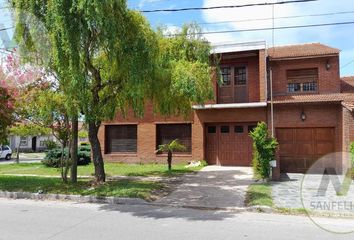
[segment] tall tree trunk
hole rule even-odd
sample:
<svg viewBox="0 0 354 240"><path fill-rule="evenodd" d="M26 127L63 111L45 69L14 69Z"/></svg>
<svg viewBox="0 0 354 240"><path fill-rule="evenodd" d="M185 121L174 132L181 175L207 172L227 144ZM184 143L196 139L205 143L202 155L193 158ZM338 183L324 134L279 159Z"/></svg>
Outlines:
<svg viewBox="0 0 354 240"><path fill-rule="evenodd" d="M89 133L89 139L91 146L93 162L95 167L95 177L97 182L100 183L105 182L106 178L105 174L104 165L101 149L101 146L98 137L98 132L100 125L95 123L96 122L90 122L88 123Z"/></svg>
<svg viewBox="0 0 354 240"><path fill-rule="evenodd" d="M17 164L19 164L19 155L20 147L21 143L19 143L17 147L17 152L15 162Z"/></svg>
<svg viewBox="0 0 354 240"><path fill-rule="evenodd" d="M170 149L168 152L168 160L167 158L168 164L168 170L171 171L172 169L172 152Z"/></svg>
<svg viewBox="0 0 354 240"><path fill-rule="evenodd" d="M76 115L72 117L72 124L71 143L71 149L70 147L71 155L71 181L72 183L76 183L77 181L77 173L78 155L78 116Z"/></svg>
<svg viewBox="0 0 354 240"><path fill-rule="evenodd" d="M62 180L66 183L67 183L67 177L65 173L64 166L65 168L65 162L64 164L65 158L64 153L65 151L66 143L63 142L62 144L61 153L60 163L61 173Z"/></svg>

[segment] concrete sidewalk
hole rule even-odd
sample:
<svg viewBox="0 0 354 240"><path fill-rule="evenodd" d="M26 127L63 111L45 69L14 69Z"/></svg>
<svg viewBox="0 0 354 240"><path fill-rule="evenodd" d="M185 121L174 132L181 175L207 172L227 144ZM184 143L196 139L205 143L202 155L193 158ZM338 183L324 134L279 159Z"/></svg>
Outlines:
<svg viewBox="0 0 354 240"><path fill-rule="evenodd" d="M248 167L228 167L210 166L206 167L196 174L189 174L184 176L182 184L179 184L173 192L167 196L161 199L156 201L156 203L173 205L178 206L203 207L204 208L243 208L247 189L250 184L254 182L252 179L252 169Z"/></svg>

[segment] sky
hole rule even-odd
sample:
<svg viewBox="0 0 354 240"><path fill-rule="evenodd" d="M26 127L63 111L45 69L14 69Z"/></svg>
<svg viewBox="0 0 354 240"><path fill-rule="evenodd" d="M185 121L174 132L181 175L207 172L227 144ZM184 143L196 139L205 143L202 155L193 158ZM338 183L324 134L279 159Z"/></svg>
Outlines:
<svg viewBox="0 0 354 240"><path fill-rule="evenodd" d="M272 20L250 20L248 19L272 18L272 6L258 6L252 7L196 11L152 13L144 13L151 25L155 28L162 25L168 27L172 30L186 23L195 22L200 23L204 32L213 31L268 28L272 26ZM319 27L279 30L275 30L274 43L276 46L283 45L314 42L319 42L341 50L341 76L345 76L354 75L354 24L349 25L343 25ZM354 21L354 7L353 0L319 0L314 2L276 5L274 8L274 16L281 19L275 19L275 27L301 25L305 25L340 22L347 22ZM128 0L128 7L135 10L168 9L190 7L207 7L225 5L241 5L245 4L284 1L282 0ZM230 43L265 40L268 46L273 46L272 31L256 31L250 32L204 35L213 44L229 42ZM0 12L0 28L11 26L12 24L9 14L1 9ZM322 16L312 16L292 18L281 18L283 17L305 15L311 15L340 12L349 12L352 11L352 13ZM222 21L237 21L239 22L212 24L203 24L206 23L214 23ZM0 0L0 8L5 5L5 0ZM7 33L11 38L12 33L10 29Z"/></svg>

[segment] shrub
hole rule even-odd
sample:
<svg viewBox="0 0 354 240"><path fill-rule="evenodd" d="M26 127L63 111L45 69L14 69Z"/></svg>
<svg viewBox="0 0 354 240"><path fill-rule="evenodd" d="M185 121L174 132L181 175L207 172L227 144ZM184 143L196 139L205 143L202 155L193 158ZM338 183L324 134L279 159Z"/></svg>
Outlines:
<svg viewBox="0 0 354 240"><path fill-rule="evenodd" d="M49 150L46 154L45 158L42 161L43 164L48 167L52 167L57 168L61 167L60 161L62 154L62 150L59 148L54 148L56 149ZM84 146L86 147L80 146L78 150L78 165L81 166L90 164L91 160L91 152L90 147ZM68 157L69 152L68 148L64 148L64 158Z"/></svg>
<svg viewBox="0 0 354 240"><path fill-rule="evenodd" d="M89 145L82 145L78 147L78 151L92 152L91 151L91 146Z"/></svg>
<svg viewBox="0 0 354 240"><path fill-rule="evenodd" d="M254 171L255 177L258 179L269 179L271 169L270 165L270 161L274 160L276 148L278 147L278 143L275 138L270 136L268 130L266 123L262 122L263 123L258 123L257 127L249 134L253 140L253 159L252 163Z"/></svg>
<svg viewBox="0 0 354 240"><path fill-rule="evenodd" d="M51 140L47 140L46 139L45 144L48 150L52 150L57 148L59 147L57 143L55 141Z"/></svg>

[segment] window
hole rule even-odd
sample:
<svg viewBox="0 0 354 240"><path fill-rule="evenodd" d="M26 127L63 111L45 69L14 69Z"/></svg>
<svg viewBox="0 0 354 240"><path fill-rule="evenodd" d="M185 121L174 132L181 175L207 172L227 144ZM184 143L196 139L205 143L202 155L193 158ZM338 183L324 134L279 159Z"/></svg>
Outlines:
<svg viewBox="0 0 354 240"><path fill-rule="evenodd" d="M304 83L303 86L303 90L304 92L313 91L317 91L317 84L314 82L307 82L309 83Z"/></svg>
<svg viewBox="0 0 354 240"><path fill-rule="evenodd" d="M10 150L8 146L2 146L2 151L5 151Z"/></svg>
<svg viewBox="0 0 354 240"><path fill-rule="evenodd" d="M186 147L186 151L183 151L189 153L190 153L192 144L191 143L191 124L160 124L156 126L156 147L157 149L159 145L167 144L171 142L176 139L178 139L179 143L180 143Z"/></svg>
<svg viewBox="0 0 354 240"><path fill-rule="evenodd" d="M137 125L114 125L110 126L106 126L105 129L105 136L106 142L105 140L106 153L136 153L137 151Z"/></svg>
<svg viewBox="0 0 354 240"><path fill-rule="evenodd" d="M289 93L302 92L312 92L317 91L318 73L318 69L316 68L312 68L314 69L305 69L289 70L287 71L288 91Z"/></svg>
<svg viewBox="0 0 354 240"><path fill-rule="evenodd" d="M301 90L301 84L299 83L291 83L289 84L288 85L288 92L291 93L296 92L300 92Z"/></svg>
<svg viewBox="0 0 354 240"><path fill-rule="evenodd" d="M230 85L231 83L231 71L230 67L224 67L222 68L221 69L221 74L222 78L223 86Z"/></svg>
<svg viewBox="0 0 354 240"><path fill-rule="evenodd" d="M209 126L208 129L208 133L216 133L216 126Z"/></svg>
<svg viewBox="0 0 354 240"><path fill-rule="evenodd" d="M236 133L243 133L244 131L244 130L243 126L235 126L234 131Z"/></svg>
<svg viewBox="0 0 354 240"><path fill-rule="evenodd" d="M20 146L27 146L28 144L28 142L27 137L20 137Z"/></svg>
<svg viewBox="0 0 354 240"><path fill-rule="evenodd" d="M40 147L46 147L46 141L40 141L40 145L39 143Z"/></svg>
<svg viewBox="0 0 354 240"><path fill-rule="evenodd" d="M258 126L254 125L249 125L248 128L248 133L250 133Z"/></svg>
<svg viewBox="0 0 354 240"><path fill-rule="evenodd" d="M223 133L229 133L230 129L229 130L229 126L221 126L221 128L220 132Z"/></svg>
<svg viewBox="0 0 354 240"><path fill-rule="evenodd" d="M235 67L235 73L234 77L235 81L235 85L246 85L247 79L246 67Z"/></svg>

